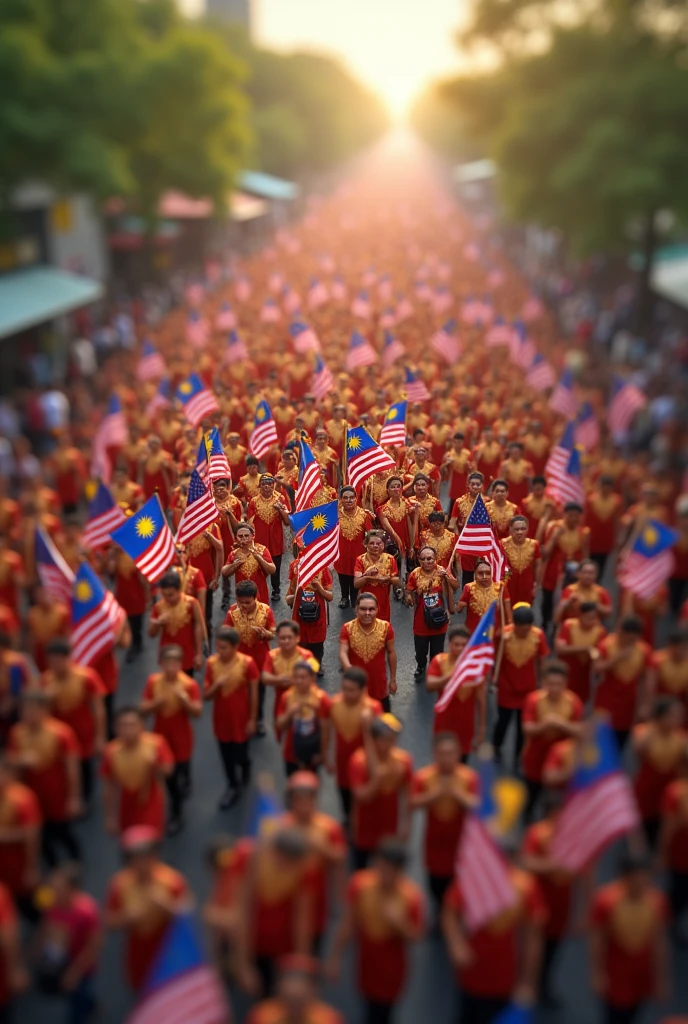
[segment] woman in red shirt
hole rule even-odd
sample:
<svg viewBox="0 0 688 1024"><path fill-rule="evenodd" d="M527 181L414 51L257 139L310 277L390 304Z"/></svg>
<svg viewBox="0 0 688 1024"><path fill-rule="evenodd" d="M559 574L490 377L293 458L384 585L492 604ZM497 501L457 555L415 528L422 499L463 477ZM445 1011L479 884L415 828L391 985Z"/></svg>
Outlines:
<svg viewBox="0 0 688 1024"><path fill-rule="evenodd" d="M435 735L442 733L452 733L457 739L461 749L461 758L466 763L474 746L478 746L485 739L486 713L486 691L485 680L478 685L460 686L447 707L433 715L433 731ZM439 697L453 674L456 664L471 635L465 626L457 625L448 630L448 651L436 655L429 664L426 680L426 687L429 692L435 692ZM476 710L478 719L476 731Z"/></svg>
<svg viewBox="0 0 688 1024"><path fill-rule="evenodd" d="M392 587L397 588L400 584L399 570L395 559L384 551L384 532L372 529L365 537L365 553L357 557L354 564L354 587L357 592L364 591L374 594L378 600L378 618L390 622L391 611L390 592Z"/></svg>
<svg viewBox="0 0 688 1024"><path fill-rule="evenodd" d="M433 548L426 546L419 551L419 567L411 572L407 580L405 602L410 608L415 606L413 628L416 663L415 679L418 683L425 674L427 663L443 650L445 637L453 604L452 592L456 591L459 585L457 580L450 572L437 564L436 552Z"/></svg>
<svg viewBox="0 0 688 1024"><path fill-rule="evenodd" d="M255 542L255 529L250 523L243 523L236 529L236 544L227 554L225 564L222 570L223 579L229 580L233 575L238 583L244 580L250 580L255 583L258 589L257 597L260 602L268 603L269 597L268 592L267 579L275 574L276 568L269 550L263 545Z"/></svg>
<svg viewBox="0 0 688 1024"><path fill-rule="evenodd" d="M340 534L339 556L335 564L340 583L341 597L338 607L343 609L356 604L356 590L354 584L355 560L363 553L365 538L372 525L371 514L358 506L356 491L351 487L343 487L340 492L340 506L339 510Z"/></svg>
<svg viewBox="0 0 688 1024"><path fill-rule="evenodd" d="M328 604L333 600L333 579L329 568L322 569L308 584L305 588L297 587L298 557L289 564L289 585L286 597L286 604L292 608L292 618L298 623L300 632L300 642L313 656L318 663L318 676L321 677L325 674L322 665L329 618Z"/></svg>

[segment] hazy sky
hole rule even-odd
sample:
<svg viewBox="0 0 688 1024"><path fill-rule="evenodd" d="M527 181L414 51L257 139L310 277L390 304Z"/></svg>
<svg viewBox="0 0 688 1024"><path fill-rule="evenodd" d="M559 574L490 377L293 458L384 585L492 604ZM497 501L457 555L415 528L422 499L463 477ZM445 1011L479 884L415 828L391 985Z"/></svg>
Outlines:
<svg viewBox="0 0 688 1024"><path fill-rule="evenodd" d="M380 94L394 114L401 114L427 82L457 68L458 60L452 37L465 12L467 0L254 0L256 39L274 48L290 49L307 47L339 55L357 75ZM179 0L182 7L193 13L204 6L204 0Z"/></svg>

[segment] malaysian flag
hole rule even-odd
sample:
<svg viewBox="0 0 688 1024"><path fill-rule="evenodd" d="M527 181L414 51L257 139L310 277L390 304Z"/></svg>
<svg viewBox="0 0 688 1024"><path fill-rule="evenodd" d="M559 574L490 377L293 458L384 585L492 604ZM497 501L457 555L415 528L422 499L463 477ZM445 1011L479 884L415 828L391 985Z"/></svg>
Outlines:
<svg viewBox="0 0 688 1024"><path fill-rule="evenodd" d="M312 382L311 386L311 390L317 401L321 401L330 391L334 390L335 384L331 372L320 356L316 354L316 359Z"/></svg>
<svg viewBox="0 0 688 1024"><path fill-rule="evenodd" d="M512 340L513 330L500 315L495 319L492 325L486 333L485 338L485 344L489 347L509 346Z"/></svg>
<svg viewBox="0 0 688 1024"><path fill-rule="evenodd" d="M205 435L204 441L207 455L207 463L208 467L207 478L210 481L222 479L231 481L232 475L230 466L223 448L218 428L214 427Z"/></svg>
<svg viewBox="0 0 688 1024"><path fill-rule="evenodd" d="M346 286L341 276L337 275L333 280L330 286L330 291L332 299L340 303L345 302L348 294Z"/></svg>
<svg viewBox="0 0 688 1024"><path fill-rule="evenodd" d="M327 288L318 278L313 278L310 283L307 294L307 304L309 309L314 310L327 303L329 297Z"/></svg>
<svg viewBox="0 0 688 1024"><path fill-rule="evenodd" d="M73 589L71 621L72 627L71 639L73 660L79 665L93 665L103 654L112 649L126 620L126 613L109 591L105 589L101 581L88 563L82 563L77 570Z"/></svg>
<svg viewBox="0 0 688 1024"><path fill-rule="evenodd" d="M315 352L320 352L321 348L319 340L315 331L304 323L299 321L293 321L289 327L289 332L291 336L294 350L300 354L304 354L310 351Z"/></svg>
<svg viewBox="0 0 688 1024"><path fill-rule="evenodd" d="M367 479L376 473L395 468L394 459L377 444L366 430L361 425L347 430L346 447L347 471L347 479L349 484L358 490Z"/></svg>
<svg viewBox="0 0 688 1024"><path fill-rule="evenodd" d="M519 897L512 881L509 865L492 834L499 831L500 808L498 804L498 783L493 763L480 760L478 764L480 779L480 804L476 812L469 811L466 816L457 850L455 867L456 879L463 901L463 912L468 932L475 932L514 906Z"/></svg>
<svg viewBox="0 0 688 1024"><path fill-rule="evenodd" d="M402 400L391 405L386 414L381 430L379 441L381 445L396 447L404 447L406 439L406 426L407 402Z"/></svg>
<svg viewBox="0 0 688 1024"><path fill-rule="evenodd" d="M532 340L528 338L526 326L521 321L515 321L512 326L512 340L510 346L510 359L517 366L525 371L530 367L536 354L535 346Z"/></svg>
<svg viewBox="0 0 688 1024"><path fill-rule="evenodd" d="M141 573L152 583L156 583L163 575L176 558L174 538L165 517L158 495L154 494L133 516L129 517L123 525L113 532L112 538L133 561Z"/></svg>
<svg viewBox="0 0 688 1024"><path fill-rule="evenodd" d="M260 311L259 318L261 323L268 324L278 323L281 318L281 312L274 299L269 296L265 301Z"/></svg>
<svg viewBox="0 0 688 1024"><path fill-rule="evenodd" d="M197 428L204 419L219 411L219 405L212 391L206 388L196 373L192 374L178 386L176 394L183 407L184 412L191 426Z"/></svg>
<svg viewBox="0 0 688 1024"><path fill-rule="evenodd" d="M186 506L182 514L177 531L176 544L181 545L189 542L206 530L217 520L218 510L209 487L201 478L199 474L194 470L191 475L188 491Z"/></svg>
<svg viewBox="0 0 688 1024"><path fill-rule="evenodd" d="M630 548L621 558L617 571L617 579L622 587L642 598L652 598L664 585L674 571L675 563L673 548L679 538L679 533L656 520L649 519L642 527Z"/></svg>
<svg viewBox="0 0 688 1024"><path fill-rule="evenodd" d="M538 353L534 357L531 364L526 373L526 382L528 386L539 391L544 391L554 386L556 378L553 368L543 355Z"/></svg>
<svg viewBox="0 0 688 1024"><path fill-rule="evenodd" d="M249 354L247 346L236 330L230 330L228 334L228 344L223 357L223 362L231 364L237 362L249 360Z"/></svg>
<svg viewBox="0 0 688 1024"><path fill-rule="evenodd" d="M432 296L432 303L433 309L436 314L442 314L447 312L453 305L453 298L448 288L444 285L439 285L435 290Z"/></svg>
<svg viewBox="0 0 688 1024"><path fill-rule="evenodd" d="M74 578L74 574L48 535L42 528L38 527L35 534L35 555L36 569L42 585L49 594L57 600L67 604L71 601Z"/></svg>
<svg viewBox="0 0 688 1024"><path fill-rule="evenodd" d="M608 412L608 422L610 430L616 438L626 434L635 416L646 404L646 398L639 388L629 381L615 377L612 382L612 390Z"/></svg>
<svg viewBox="0 0 688 1024"><path fill-rule="evenodd" d="M205 437L201 436L197 453L195 470L203 482L208 481L208 449L205 441Z"/></svg>
<svg viewBox="0 0 688 1024"><path fill-rule="evenodd" d="M401 293L397 295L397 304L395 310L395 321L397 325L408 319L414 315L414 307L408 298Z"/></svg>
<svg viewBox="0 0 688 1024"><path fill-rule="evenodd" d="M169 380L165 378L161 380L155 393L146 405L145 412L146 417L150 419L154 418L158 412L164 408L168 408L171 404L171 389Z"/></svg>
<svg viewBox="0 0 688 1024"><path fill-rule="evenodd" d="M582 480L581 457L578 449L574 448L570 455L567 463L563 470L557 468L547 477L547 493L563 506L569 502L579 504L582 508L585 498L585 493Z"/></svg>
<svg viewBox="0 0 688 1024"><path fill-rule="evenodd" d="M232 1017L223 986L215 970L206 962L202 942L189 914L178 914L173 916L147 978L138 1003L127 1019L126 1024L188 1024L228 1024Z"/></svg>
<svg viewBox="0 0 688 1024"><path fill-rule="evenodd" d="M237 325L236 315L229 302L224 301L221 305L215 320L215 328L220 332L227 332L235 329Z"/></svg>
<svg viewBox="0 0 688 1024"><path fill-rule="evenodd" d="M506 560L500 544L497 538L482 495L477 497L455 546L455 553L486 558L492 569L493 578L496 582L502 580L506 566Z"/></svg>
<svg viewBox="0 0 688 1024"><path fill-rule="evenodd" d="M429 343L430 348L450 365L454 364L458 359L460 355L460 346L458 338L456 334L456 323L453 319L448 321L436 332L431 337Z"/></svg>
<svg viewBox="0 0 688 1024"><path fill-rule="evenodd" d="M114 499L108 488L101 482L99 482L96 492L89 505L88 512L88 518L84 527L82 538L83 543L86 548L95 549L108 545L111 539L110 532L121 525L127 518L124 512Z"/></svg>
<svg viewBox="0 0 688 1024"><path fill-rule="evenodd" d="M351 305L351 314L362 319L366 319L370 318L372 310L367 291L363 290L358 293Z"/></svg>
<svg viewBox="0 0 688 1024"><path fill-rule="evenodd" d="M576 418L574 431L575 443L586 451L592 451L599 445L600 439L600 431L598 421L591 404L586 401L581 405Z"/></svg>
<svg viewBox="0 0 688 1024"><path fill-rule="evenodd" d="M300 512L308 508L312 499L322 487L322 478L320 466L307 443L302 438L299 442L299 479L295 497L295 512Z"/></svg>
<svg viewBox="0 0 688 1024"><path fill-rule="evenodd" d="M560 415L567 419L571 418L576 414L577 406L577 401L574 392L574 378L571 370L565 368L560 379L549 400L549 408Z"/></svg>
<svg viewBox="0 0 688 1024"><path fill-rule="evenodd" d="M275 423L269 405L265 400L261 400L256 408L254 418L254 427L249 442L249 448L252 455L259 460L263 458L278 441L278 436Z"/></svg>
<svg viewBox="0 0 688 1024"><path fill-rule="evenodd" d="M347 372L352 372L360 367L364 367L375 364L378 358L377 354L371 344L358 332L354 331L351 337L349 349L346 357L345 366Z"/></svg>
<svg viewBox="0 0 688 1024"><path fill-rule="evenodd" d="M610 843L640 826L640 818L630 780L623 770L615 736L609 723L598 718L594 723L594 734L590 740L583 742L579 764L571 780L565 802L557 818L550 847L550 858L571 875L578 875L589 867Z"/></svg>
<svg viewBox="0 0 688 1024"><path fill-rule="evenodd" d="M298 587L303 588L320 572L334 563L339 555L340 526L338 513L339 505L336 500L311 509L298 512L289 516L295 535L299 536L303 546L298 561Z"/></svg>
<svg viewBox="0 0 688 1024"><path fill-rule="evenodd" d="M404 367L404 377L403 388L406 394L407 401L416 402L424 402L430 399L430 393L422 379L419 375L411 371L408 367Z"/></svg>
<svg viewBox="0 0 688 1024"><path fill-rule="evenodd" d="M186 342L193 348L197 350L203 349L207 343L208 335L208 323L197 311L193 310L189 314L186 326Z"/></svg>
<svg viewBox="0 0 688 1024"><path fill-rule="evenodd" d="M473 686L481 684L495 665L494 630L497 603L495 599L483 615L475 630L457 660L451 676L445 686L435 706L435 713L443 712L449 706L460 686Z"/></svg>
<svg viewBox="0 0 688 1024"><path fill-rule="evenodd" d="M100 478L106 482L110 481L112 474L112 465L108 449L122 447L128 440L128 429L124 413L118 396L114 393L110 398L107 410L96 431L93 442L93 460L91 468L92 475Z"/></svg>
<svg viewBox="0 0 688 1024"><path fill-rule="evenodd" d="M136 370L136 374L139 381L144 382L155 380L164 376L165 372L165 363L161 354L147 338L143 343L141 356L138 362Z"/></svg>
<svg viewBox="0 0 688 1024"><path fill-rule="evenodd" d="M575 447L575 424L571 420L567 425L560 440L552 449L548 458L545 469L545 476L548 481L552 478L560 477L566 470L572 453Z"/></svg>
<svg viewBox="0 0 688 1024"><path fill-rule="evenodd" d="M384 343L382 353L382 364L384 369L388 369L394 364L396 360L402 357L406 354L404 344L389 331L385 331L384 336Z"/></svg>

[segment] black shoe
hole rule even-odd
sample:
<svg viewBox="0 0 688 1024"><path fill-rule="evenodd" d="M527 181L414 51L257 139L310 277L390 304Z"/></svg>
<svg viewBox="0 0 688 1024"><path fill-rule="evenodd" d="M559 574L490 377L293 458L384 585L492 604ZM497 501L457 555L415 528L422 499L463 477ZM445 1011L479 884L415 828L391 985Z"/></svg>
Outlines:
<svg viewBox="0 0 688 1024"><path fill-rule="evenodd" d="M260 738L266 737L266 727L263 721L259 721L256 727L256 731L255 735Z"/></svg>
<svg viewBox="0 0 688 1024"><path fill-rule="evenodd" d="M138 653L135 649L130 647L127 651L125 659L126 663L129 664L133 663L136 658Z"/></svg>
<svg viewBox="0 0 688 1024"><path fill-rule="evenodd" d="M183 819L180 817L171 818L167 826L167 837L173 837L179 834L183 826Z"/></svg>
<svg viewBox="0 0 688 1024"><path fill-rule="evenodd" d="M343 598L338 604L339 609L346 609L349 607L349 603L348 599Z"/></svg>
<svg viewBox="0 0 688 1024"><path fill-rule="evenodd" d="M419 684L425 676L425 672L426 672L425 668L421 669L418 667L414 673L414 681Z"/></svg>
<svg viewBox="0 0 688 1024"><path fill-rule="evenodd" d="M317 676L320 678L324 677L325 673L324 669L322 667L318 669Z"/></svg>
<svg viewBox="0 0 688 1024"><path fill-rule="evenodd" d="M229 810L238 802L240 795L240 790L228 787L218 805L220 810Z"/></svg>
<svg viewBox="0 0 688 1024"><path fill-rule="evenodd" d="M279 602L281 599L281 592L279 591L273 591L271 595L271 601L274 602Z"/></svg>
<svg viewBox="0 0 688 1024"><path fill-rule="evenodd" d="M229 595L223 596L221 604L221 610L225 611L229 608L231 599Z"/></svg>

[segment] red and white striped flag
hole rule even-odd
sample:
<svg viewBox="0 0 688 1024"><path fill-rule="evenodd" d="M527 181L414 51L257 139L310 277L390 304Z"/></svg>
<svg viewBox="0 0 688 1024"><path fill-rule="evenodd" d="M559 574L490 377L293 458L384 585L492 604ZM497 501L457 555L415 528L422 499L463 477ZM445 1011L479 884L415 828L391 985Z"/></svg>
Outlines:
<svg viewBox="0 0 688 1024"><path fill-rule="evenodd" d="M489 347L509 346L511 343L513 329L501 317L497 317L486 333L485 338L485 344Z"/></svg>
<svg viewBox="0 0 688 1024"><path fill-rule="evenodd" d="M404 380L403 387L405 391L407 400L413 402L424 402L429 400L431 396L423 380L415 373L405 366L404 371Z"/></svg>
<svg viewBox="0 0 688 1024"><path fill-rule="evenodd" d="M351 373L358 368L373 365L378 361L378 356L371 344L358 332L354 331L351 337L350 346L346 358L345 366L347 371Z"/></svg>
<svg viewBox="0 0 688 1024"><path fill-rule="evenodd" d="M266 324L271 324L278 323L281 319L281 312L274 299L269 296L265 301L260 311L259 318L261 323Z"/></svg>
<svg viewBox="0 0 688 1024"><path fill-rule="evenodd" d="M115 502L111 493L103 483L99 481L95 496L89 504L88 518L83 530L82 539L84 546L89 549L96 549L108 545L111 540L111 532L122 524L127 518L122 508Z"/></svg>
<svg viewBox="0 0 688 1024"><path fill-rule="evenodd" d="M229 303L223 302L217 314L215 321L215 329L221 332L227 332L236 329L237 323L236 316Z"/></svg>
<svg viewBox="0 0 688 1024"><path fill-rule="evenodd" d="M351 314L361 319L369 319L372 313L372 308L366 291L361 291L355 298L351 305Z"/></svg>
<svg viewBox="0 0 688 1024"><path fill-rule="evenodd" d="M254 419L254 428L249 440L249 448L252 455L259 460L263 458L278 441L278 436L275 422L268 404L265 400L261 400L256 408Z"/></svg>
<svg viewBox="0 0 688 1024"><path fill-rule="evenodd" d="M612 393L608 413L608 424L613 435L618 437L627 433L635 416L647 403L646 397L639 388L629 381L625 381L619 378L614 378L612 385Z"/></svg>
<svg viewBox="0 0 688 1024"><path fill-rule="evenodd" d="M407 401L401 401L391 405L386 414L384 422L381 429L379 440L381 446L398 447L404 447L406 440L406 425Z"/></svg>
<svg viewBox="0 0 688 1024"><path fill-rule="evenodd" d="M72 591L75 577L73 572L48 535L42 528L38 527L35 534L35 555L36 569L42 585L50 595L57 600L67 604L71 603Z"/></svg>
<svg viewBox="0 0 688 1024"><path fill-rule="evenodd" d="M449 320L436 332L431 337L429 343L430 348L450 365L456 363L461 353L459 340L456 334L456 322L453 320Z"/></svg>
<svg viewBox="0 0 688 1024"><path fill-rule="evenodd" d="M558 467L547 477L547 492L560 504L574 503L583 507L585 499L585 493L583 485L580 455L578 449L574 448L570 455L567 463L563 470Z"/></svg>
<svg viewBox="0 0 688 1024"><path fill-rule="evenodd" d="M673 574L676 563L674 548L679 539L679 533L656 520L649 519L640 530L631 547L621 558L617 570L617 578L620 585L625 589L642 598L651 599L666 583Z"/></svg>
<svg viewBox="0 0 688 1024"><path fill-rule="evenodd" d="M208 339L208 326L207 322L200 314L195 311L191 311L188 318L186 328L186 339L189 345L196 350L204 349Z"/></svg>
<svg viewBox="0 0 688 1024"><path fill-rule="evenodd" d="M575 424L575 443L588 452L592 451L599 445L600 439L600 431L598 421L591 404L584 401L578 413Z"/></svg>
<svg viewBox="0 0 688 1024"><path fill-rule="evenodd" d="M311 386L311 390L317 401L321 401L330 391L334 390L335 386L334 380L329 369L319 355L317 355L315 367Z"/></svg>
<svg viewBox="0 0 688 1024"><path fill-rule="evenodd" d="M304 354L308 352L320 352L321 348L320 342L315 331L304 323L299 321L295 321L290 324L289 329L294 350L299 354Z"/></svg>
<svg viewBox="0 0 688 1024"><path fill-rule="evenodd" d="M218 428L214 427L205 435L204 440L207 456L207 480L211 482L222 479L231 481L232 477L231 468L222 445L220 434ZM203 475L199 474L203 480Z"/></svg>
<svg viewBox="0 0 688 1024"><path fill-rule="evenodd" d="M482 617L471 637L458 658L451 676L444 688L435 706L435 714L440 713L448 707L461 686L472 686L481 684L495 665L494 629L497 602L494 601Z"/></svg>
<svg viewBox="0 0 688 1024"><path fill-rule="evenodd" d="M310 448L302 438L299 442L299 480L295 495L295 511L299 512L309 508L311 501L322 487L322 474L321 469Z"/></svg>
<svg viewBox="0 0 688 1024"><path fill-rule="evenodd" d="M389 369L397 360L406 354L404 344L389 331L385 331L383 348L382 353L382 364L385 369Z"/></svg>
<svg viewBox="0 0 688 1024"><path fill-rule="evenodd" d="M455 553L485 558L491 566L494 581L502 581L506 567L506 559L500 543L495 534L493 525L489 515L482 495L478 495L455 546Z"/></svg>
<svg viewBox="0 0 688 1024"><path fill-rule="evenodd" d="M165 362L160 352L158 352L149 340L144 340L142 348L142 353L136 368L137 377L139 381L144 382L155 380L164 376L165 372Z"/></svg>
<svg viewBox="0 0 688 1024"><path fill-rule="evenodd" d="M112 394L108 408L96 431L93 442L93 460L91 468L92 475L101 479L106 483L110 482L112 475L112 465L108 449L118 448L123 446L128 441L128 428L118 395Z"/></svg>
<svg viewBox="0 0 688 1024"><path fill-rule="evenodd" d="M554 386L556 379L553 367L541 354L536 354L526 374L526 382L528 386L539 391L544 391Z"/></svg>
<svg viewBox="0 0 688 1024"><path fill-rule="evenodd" d="M475 932L513 906L519 897L512 881L508 863L477 813L469 812L465 819L457 851L456 866L456 875L463 901L464 916L469 932Z"/></svg>
<svg viewBox="0 0 688 1024"><path fill-rule="evenodd" d="M316 310L328 302L329 296L327 287L324 283L317 279L313 279L310 284L307 295L307 304L309 309Z"/></svg>
<svg viewBox="0 0 688 1024"><path fill-rule="evenodd" d="M187 498L187 503L182 515L177 532L176 541L178 545L187 543L206 530L217 520L218 510L209 488L201 479L198 473L194 469L190 479Z"/></svg>
<svg viewBox="0 0 688 1024"><path fill-rule="evenodd" d="M398 302L394 313L396 325L400 324L414 315L414 308L410 301L404 294L398 296Z"/></svg>
<svg viewBox="0 0 688 1024"><path fill-rule="evenodd" d="M79 665L92 665L105 653L113 647L126 620L126 613L116 600L111 592L106 590L90 565L82 563L77 571L73 588L72 611L72 628L71 639L73 660Z"/></svg>
<svg viewBox="0 0 688 1024"><path fill-rule="evenodd" d="M569 369L565 369L560 379L549 400L549 407L555 412L567 419L574 417L577 409L577 401L574 392L574 381L572 372Z"/></svg>

